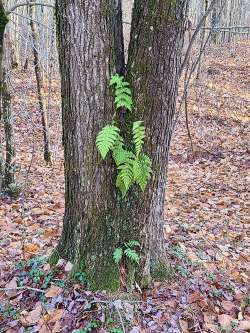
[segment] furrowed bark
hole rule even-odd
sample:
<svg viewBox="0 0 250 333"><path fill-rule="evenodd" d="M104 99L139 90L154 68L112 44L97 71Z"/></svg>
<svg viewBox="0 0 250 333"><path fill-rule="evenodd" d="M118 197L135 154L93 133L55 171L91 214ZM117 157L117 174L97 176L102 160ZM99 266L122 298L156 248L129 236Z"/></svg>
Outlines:
<svg viewBox="0 0 250 333"><path fill-rule="evenodd" d="M173 120L175 112L182 51L188 6L188 0L149 1L135 0L133 13L127 72L127 76L133 87L133 95L135 107L135 118L143 120L146 127L146 138L145 147L147 154L153 159L153 174L145 192L141 195L135 216L135 225L139 224L141 232L140 237L143 250L141 264L141 275L145 285L150 281L151 277L162 275L167 272L164 268L166 262L165 257L163 234L163 219L167 171L169 150L173 127Z"/></svg>
<svg viewBox="0 0 250 333"><path fill-rule="evenodd" d="M5 163L2 155L4 155L2 145L0 147L0 191L8 188L10 184L14 183L15 179L15 170L13 161L15 157L15 145L14 138L13 119L11 103L11 97L8 88L7 80L6 75L6 70L3 63L4 51L4 39L5 29L7 24L9 20L3 5L2 1L0 1L0 120L3 121L6 146L6 152Z"/></svg>
<svg viewBox="0 0 250 333"><path fill-rule="evenodd" d="M65 213L63 230L61 239L52 257L61 256L70 260L75 264L75 269L84 269L87 273L92 288L117 290L119 283L119 272L112 258L113 251L120 242L125 240L127 224L119 218L119 204L116 199L115 178L112 161L101 161L95 142L97 134L104 125L111 122L114 112L110 90L108 84L110 77L116 72L117 58L115 54L114 23L113 15L116 9L113 0L104 1L100 0L83 1L75 0L71 2L64 0L57 3L57 24L59 53L62 84L63 140L65 155ZM121 241L120 237L125 237Z"/></svg>
<svg viewBox="0 0 250 333"><path fill-rule="evenodd" d="M119 67L119 57L116 53L117 38L115 38L114 15L116 8L113 0L69 1L64 0L57 3L57 26L62 85L63 139L65 154L65 212L63 230L61 239L51 258L51 261L60 257L73 261L76 270L84 270L87 274L90 286L95 289L106 289L114 291L119 288L120 280L125 280L128 287L136 281L143 286L147 286L153 277L166 278L167 268L163 243L163 213L168 154L172 129L172 122L175 109L182 47L183 41L187 0L165 1L135 1L127 75L133 86L136 109L134 115L121 116L121 122L125 122L122 127L123 132L129 131L133 119L144 120L146 127L146 138L145 149L153 161L153 176L144 194L134 187L128 194L127 199L122 199L115 186L116 174L112 160L101 161L95 145L95 140L99 130L113 119L114 113L111 92L107 82ZM115 249L130 240L139 240L141 245L140 254L141 258L139 266L134 266L124 259L121 271L112 258ZM129 134L125 137L129 140Z"/></svg>

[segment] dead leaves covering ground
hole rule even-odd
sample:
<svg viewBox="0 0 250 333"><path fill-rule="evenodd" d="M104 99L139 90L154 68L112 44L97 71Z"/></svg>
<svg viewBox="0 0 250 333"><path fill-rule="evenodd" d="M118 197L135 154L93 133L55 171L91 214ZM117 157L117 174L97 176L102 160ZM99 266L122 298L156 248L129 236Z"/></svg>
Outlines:
<svg viewBox="0 0 250 333"><path fill-rule="evenodd" d="M133 313L129 301L125 307L121 301L108 303L105 312L103 307L106 301L105 294L93 294L86 290L83 275L77 284L71 284L65 279L71 264L64 263L52 269L45 262L35 257L48 254L56 243L60 230L63 213L63 173L60 142L60 132L58 106L59 95L57 84L53 85L53 99L51 116L53 151L55 158L53 167L46 167L42 160L41 143L42 137L33 82L23 86L24 74L17 73L13 84L19 95L14 98L18 150L19 181L25 184L25 193L17 200L6 198L1 199L0 218L1 247L0 252L0 288L8 288L0 293L0 316L2 332L69 332L79 327L85 327L94 317L102 328L89 327L89 331L112 332L111 328L122 327L119 315L115 324L106 325L107 317L117 311L118 303L125 323L130 322L132 333L145 332L250 332L250 300L249 291L250 279L249 182L250 178L249 135L250 86L249 73L250 54L249 45L238 45L236 58L230 57L226 49L214 49L209 53L199 86L192 88L188 102L191 131L195 149L195 157L191 153L184 120L181 116L173 141L169 166L165 235L168 255L175 273L174 279L168 285L155 283L151 290L144 291L135 316L127 315ZM18 264L14 270L12 264Z"/></svg>

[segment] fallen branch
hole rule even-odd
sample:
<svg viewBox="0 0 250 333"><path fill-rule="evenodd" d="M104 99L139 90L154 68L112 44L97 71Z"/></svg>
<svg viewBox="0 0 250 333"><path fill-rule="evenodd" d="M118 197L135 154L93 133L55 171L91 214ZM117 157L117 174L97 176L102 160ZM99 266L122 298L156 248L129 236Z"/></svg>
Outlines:
<svg viewBox="0 0 250 333"><path fill-rule="evenodd" d="M7 291L22 290L29 290L38 292L42 293L46 293L45 291L40 289L34 288L27 286L19 286L21 287L5 288L0 288L0 291L5 291L3 292Z"/></svg>

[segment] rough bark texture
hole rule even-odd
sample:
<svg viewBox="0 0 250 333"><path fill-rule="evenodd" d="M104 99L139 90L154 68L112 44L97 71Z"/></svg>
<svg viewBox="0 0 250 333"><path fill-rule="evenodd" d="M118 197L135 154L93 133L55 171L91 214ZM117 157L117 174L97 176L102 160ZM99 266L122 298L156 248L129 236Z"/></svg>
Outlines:
<svg viewBox="0 0 250 333"><path fill-rule="evenodd" d="M8 17L6 14L2 1L0 1L0 120L2 119L4 126L4 130L6 145L6 153L5 164L3 158L3 154L1 142L3 140L0 140L0 191L6 188L15 181L15 172L14 167L13 160L15 156L15 146L14 137L13 120L11 104L11 98L10 94L8 90L8 86L6 76L6 71L4 67L3 61L4 51L4 39L5 29L8 22Z"/></svg>
<svg viewBox="0 0 250 333"><path fill-rule="evenodd" d="M162 1L137 1L134 9L128 69L128 76L133 86L136 109L135 118L145 121L147 138L145 146L147 152L153 161L153 176L144 194L134 187L130 192L127 199L122 200L114 185L115 177L112 161L104 162L100 160L95 144L96 135L103 126L111 121L114 113L108 83L109 78L119 66L119 52L114 52L117 45L117 38L114 25L114 15L117 9L113 0L70 1L64 0L57 3L57 19L59 51L62 81L63 137L65 153L65 213L62 237L51 259L55 259L61 256L75 262L75 268L85 270L92 288L115 290L119 287L120 274L117 265L113 263L112 255L115 248L130 240L139 240L141 244L141 260L136 272L136 280L146 286L154 274L164 278L166 271L163 238L163 210L169 146L176 100L187 4L188 0ZM125 262L128 274L125 278L133 283L133 267ZM130 128L133 116L123 119L123 132Z"/></svg>
<svg viewBox="0 0 250 333"><path fill-rule="evenodd" d="M188 5L189 0L171 0L165 1L161 0L149 1L138 0L134 3L128 61L127 76L133 87L136 119L143 120L146 127L146 137L145 148L148 155L153 159L153 175L136 211L136 224L140 224L141 235L140 239L142 244L143 252L141 267L143 278L146 285L148 279L155 275L164 275L164 270L163 219L166 181L169 150L173 126L173 117L175 112L182 51Z"/></svg>
<svg viewBox="0 0 250 333"><path fill-rule="evenodd" d="M67 258L75 263L76 268L84 268L87 273L92 287L117 289L119 282L119 276L117 268L113 261L112 256L114 249L120 241L119 236L126 224L119 220L119 214L116 205L113 168L111 161L102 162L95 146L96 136L102 127L112 120L114 112L108 81L116 71L116 58L114 50L114 0L69 1L65 0L57 3L57 14L58 40L62 85L63 139L65 154L65 211L63 233L55 254Z"/></svg>
<svg viewBox="0 0 250 333"><path fill-rule="evenodd" d="M123 34L122 13L122 0L113 0L114 15L113 16L114 21L113 24L114 42L116 65L116 73L123 75L125 71L125 64L124 43Z"/></svg>
<svg viewBox="0 0 250 333"><path fill-rule="evenodd" d="M34 66L36 78L37 88L37 93L40 113L41 115L42 127L43 131L44 149L44 160L48 163L52 162L51 161L50 141L49 138L49 127L47 119L47 117L44 105L43 94L43 83L41 67L38 50L38 43L36 23L32 20L34 8L34 6L30 6L30 16L31 20L30 21L31 33L33 44L33 50Z"/></svg>

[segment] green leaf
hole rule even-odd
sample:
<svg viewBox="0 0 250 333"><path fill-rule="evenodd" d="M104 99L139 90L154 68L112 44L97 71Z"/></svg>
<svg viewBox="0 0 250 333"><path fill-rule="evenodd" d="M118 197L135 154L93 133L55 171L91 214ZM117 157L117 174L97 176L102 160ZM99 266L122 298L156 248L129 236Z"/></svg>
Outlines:
<svg viewBox="0 0 250 333"><path fill-rule="evenodd" d="M124 78L125 77L118 75L120 74L116 74L112 76L109 82L109 86L116 85L120 86L121 85Z"/></svg>
<svg viewBox="0 0 250 333"><path fill-rule="evenodd" d="M122 180L126 189L127 190L128 190L133 182L134 175L133 174L133 160L129 158L127 159L126 159L124 163L118 166L118 170L120 170L119 174L118 175Z"/></svg>
<svg viewBox="0 0 250 333"><path fill-rule="evenodd" d="M152 162L150 158L146 155L142 154L134 161L133 168L133 172L134 180L140 187L142 191L144 191L149 179L150 179L152 171Z"/></svg>
<svg viewBox="0 0 250 333"><path fill-rule="evenodd" d="M130 240L129 242L125 244L126 247L130 247L131 248L136 246L140 246L140 245L139 241L135 240Z"/></svg>
<svg viewBox="0 0 250 333"><path fill-rule="evenodd" d="M122 194L123 199L126 195L128 190L127 190L121 177L119 173L116 180L116 186L120 191Z"/></svg>
<svg viewBox="0 0 250 333"><path fill-rule="evenodd" d="M103 128L102 128L98 135L96 139L96 144L99 151L104 160L109 151L113 148L120 136L119 134L120 130L119 128L113 125L107 125Z"/></svg>
<svg viewBox="0 0 250 333"><path fill-rule="evenodd" d="M120 146L115 149L113 149L113 153L112 155L115 162L117 166L118 166L125 163L127 159L132 158L134 158L134 154L131 152L124 149Z"/></svg>
<svg viewBox="0 0 250 333"><path fill-rule="evenodd" d="M125 255L129 258L131 262L135 262L135 263L139 264L139 262L140 258L138 254L135 250L130 248L126 248L124 252Z"/></svg>
<svg viewBox="0 0 250 333"><path fill-rule="evenodd" d="M115 98L115 102L117 105L120 101L124 101L132 105L132 100L131 96L124 94L120 95Z"/></svg>
<svg viewBox="0 0 250 333"><path fill-rule="evenodd" d="M123 253L123 252L122 248L116 248L113 254L113 258L116 264L117 264L121 261Z"/></svg>
<svg viewBox="0 0 250 333"><path fill-rule="evenodd" d="M132 127L133 135L133 141L135 146L136 156L138 157L141 151L142 147L144 143L145 133L145 127L141 124L144 122L140 121L137 121L133 123L133 129Z"/></svg>
<svg viewBox="0 0 250 333"><path fill-rule="evenodd" d="M130 111L132 111L132 104L129 102L125 100L121 100L116 104L116 108L119 109L119 108L124 107Z"/></svg>
<svg viewBox="0 0 250 333"><path fill-rule="evenodd" d="M132 93L131 91L128 87L124 86L120 88L117 88L115 92L115 96L119 96L125 94L130 95L131 97Z"/></svg>

